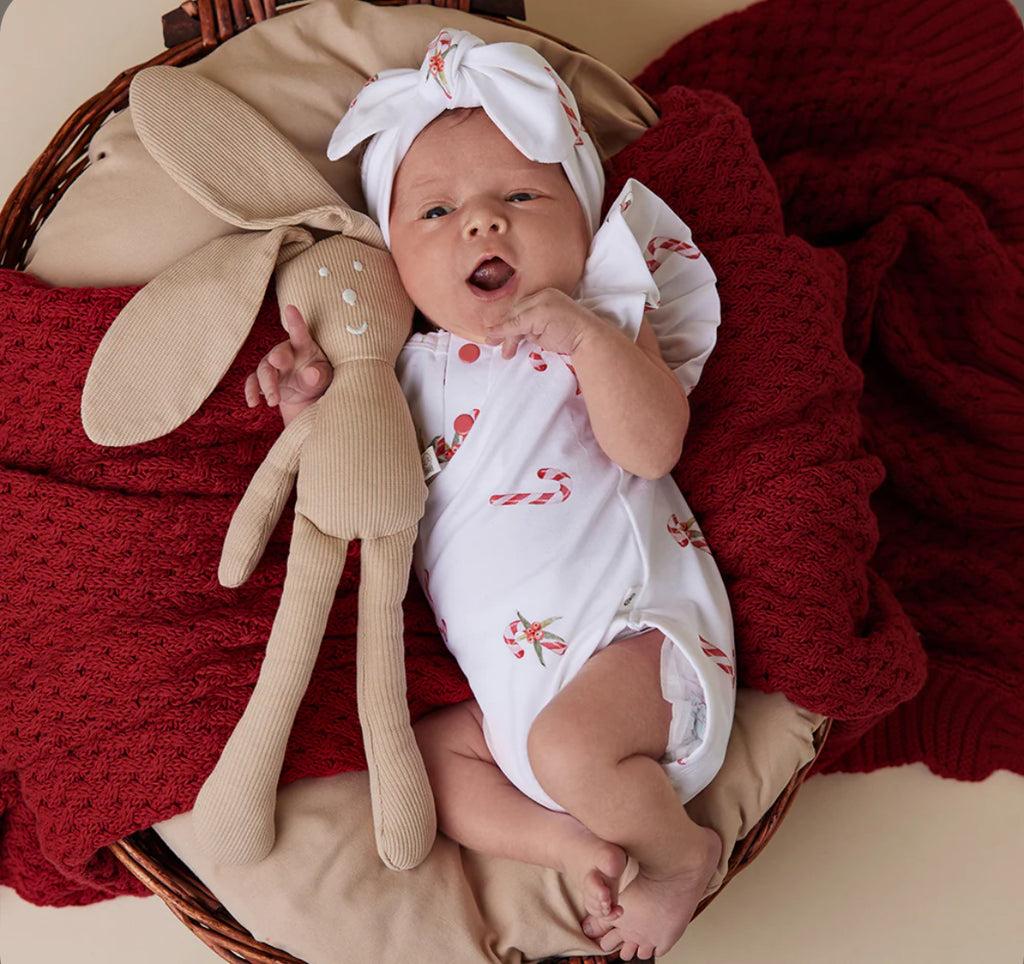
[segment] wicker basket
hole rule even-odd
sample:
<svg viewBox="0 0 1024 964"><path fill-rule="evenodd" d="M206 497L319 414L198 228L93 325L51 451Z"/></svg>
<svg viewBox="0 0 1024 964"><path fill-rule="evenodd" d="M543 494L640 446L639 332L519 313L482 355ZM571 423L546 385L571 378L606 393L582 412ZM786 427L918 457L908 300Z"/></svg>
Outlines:
<svg viewBox="0 0 1024 964"><path fill-rule="evenodd" d="M106 87L80 106L66 121L11 194L0 213L0 267L21 270L36 232L70 185L87 166L89 142L109 116L127 106L130 82L139 69L156 65L182 66L193 62L250 25L304 6L309 0L257 0L189 0L164 17L164 35L168 49L144 63L123 71ZM148 829L109 846L115 857L154 894L204 943L225 960L247 964L304 964L292 955L257 941L223 906L217 898L163 842L156 833ZM698 915L720 891L722 887L759 854L782 821L814 761L796 772L779 797L746 837L735 843L721 887L698 905ZM523 18L523 0L370 0L378 5L393 6L419 2L462 10L493 19ZM610 964L619 958L605 956L551 960L548 964ZM815 733L815 760L823 747L831 723L827 719Z"/></svg>
<svg viewBox="0 0 1024 964"><path fill-rule="evenodd" d="M290 954L257 941L240 923L228 913L216 897L166 845L153 830L144 830L109 846L112 853L146 887L162 899L176 917L204 943L226 960L251 964L305 964ZM699 915L734 876L747 866L764 848L784 818L805 778L823 748L831 723L828 719L816 731L814 740L815 758L796 773L773 804L747 835L736 843L730 856L727 872L719 888L701 901L694 916ZM613 964L620 959L614 955L551 959L542 964Z"/></svg>

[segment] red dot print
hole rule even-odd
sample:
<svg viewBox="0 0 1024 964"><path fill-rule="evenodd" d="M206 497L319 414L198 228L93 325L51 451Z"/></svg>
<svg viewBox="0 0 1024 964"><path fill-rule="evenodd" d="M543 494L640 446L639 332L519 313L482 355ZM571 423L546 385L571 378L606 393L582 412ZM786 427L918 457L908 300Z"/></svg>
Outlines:
<svg viewBox="0 0 1024 964"><path fill-rule="evenodd" d="M477 361L480 356L480 349L477 344L469 343L460 348L458 354L460 360L467 364Z"/></svg>
<svg viewBox="0 0 1024 964"><path fill-rule="evenodd" d="M463 413L456 418L454 422L454 430L460 435L465 436L473 426L474 422L473 416L469 414Z"/></svg>

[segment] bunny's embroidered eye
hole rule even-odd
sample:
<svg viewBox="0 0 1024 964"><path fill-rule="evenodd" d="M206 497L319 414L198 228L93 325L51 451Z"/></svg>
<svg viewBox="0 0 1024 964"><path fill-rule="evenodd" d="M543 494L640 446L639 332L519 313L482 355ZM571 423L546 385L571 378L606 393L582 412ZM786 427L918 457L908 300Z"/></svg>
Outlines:
<svg viewBox="0 0 1024 964"><path fill-rule="evenodd" d="M329 269L325 266L321 266L318 270L319 276L324 278L328 277L329 273Z"/></svg>
<svg viewBox="0 0 1024 964"><path fill-rule="evenodd" d="M353 269L358 272L361 272L363 269L363 263L356 259L353 263Z"/></svg>

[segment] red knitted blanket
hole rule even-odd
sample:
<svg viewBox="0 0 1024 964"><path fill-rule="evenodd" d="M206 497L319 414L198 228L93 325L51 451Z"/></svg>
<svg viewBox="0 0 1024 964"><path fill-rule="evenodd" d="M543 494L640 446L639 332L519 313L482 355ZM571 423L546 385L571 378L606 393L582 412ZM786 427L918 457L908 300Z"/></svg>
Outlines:
<svg viewBox="0 0 1024 964"><path fill-rule="evenodd" d="M681 41L636 78L641 87L669 102L678 95L677 83L721 92L742 109L782 203L786 231L843 258L847 277L843 325L846 350L865 375L861 406L864 445L885 466L886 480L871 501L881 540L868 572L872 613L884 613L894 597L919 633L927 655L927 683L917 696L863 728L875 709L832 731L823 766L855 772L921 760L942 776L979 780L1000 767L1024 773L1024 87L1024 34L1018 12L1003 0L772 0L721 20ZM878 649L862 672L865 688L883 699L893 653ZM673 174L661 166L648 182L658 192ZM773 663L770 677L751 681L760 687L780 681ZM798 700L807 691L792 682L786 690Z"/></svg>
<svg viewBox="0 0 1024 964"><path fill-rule="evenodd" d="M743 680L837 719L827 765L861 769L922 758L939 771L971 779L1024 761L1022 618L1024 575L1024 353L1021 308L1021 29L1004 0L768 0L685 39L639 78L659 100L664 121L616 160L609 193L629 174L645 180L687 219L719 275L725 315L718 346L693 397L694 422L677 475L714 549L734 602ZM86 440L77 417L81 387L95 347L131 290L51 289L22 274L0 271L0 459L0 561L0 880L36 903L83 903L139 889L102 848L121 836L188 808L247 700L279 597L289 526L285 518L256 575L240 590L223 590L215 579L221 540L234 505L278 430L276 414L245 409L241 379L277 336L273 307L267 306L243 354L199 414L170 437L125 450L98 449ZM363 759L354 707L354 616L359 554L354 548L286 761L285 780L361 767ZM468 695L415 588L406 603L410 703L413 716Z"/></svg>

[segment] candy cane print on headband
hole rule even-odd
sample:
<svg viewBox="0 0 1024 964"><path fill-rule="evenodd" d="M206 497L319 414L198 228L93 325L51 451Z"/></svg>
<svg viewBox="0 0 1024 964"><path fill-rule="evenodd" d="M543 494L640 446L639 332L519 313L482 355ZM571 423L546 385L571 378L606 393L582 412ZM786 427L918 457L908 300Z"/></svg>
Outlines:
<svg viewBox="0 0 1024 964"><path fill-rule="evenodd" d="M583 128L575 97L543 57L527 45L507 42L488 44L475 35L456 29L443 29L431 43L420 68L383 70L368 81L334 131L326 154L332 161L344 156L369 138L361 166L362 184L369 214L379 223L386 242L391 245L388 225L393 178L407 150L421 131L448 109L480 107L524 156L540 163L560 163L581 205L592 235L598 227L605 179L596 147Z"/></svg>

